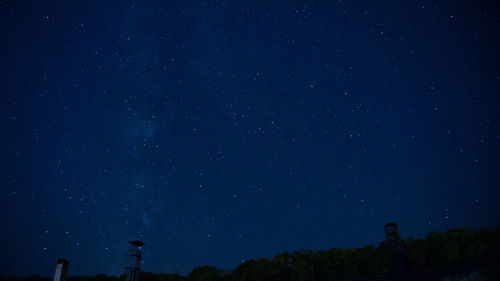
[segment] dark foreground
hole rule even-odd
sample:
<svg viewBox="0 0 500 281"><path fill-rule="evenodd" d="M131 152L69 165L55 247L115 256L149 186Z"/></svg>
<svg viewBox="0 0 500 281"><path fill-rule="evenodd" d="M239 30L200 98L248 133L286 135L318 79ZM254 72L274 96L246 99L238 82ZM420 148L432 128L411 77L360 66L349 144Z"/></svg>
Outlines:
<svg viewBox="0 0 500 281"><path fill-rule="evenodd" d="M277 255L270 259L262 258L247 261L239 265L233 270L223 271L211 266L204 266L195 268L186 276L176 274L160 274L145 272L141 273L141 281L296 281L371 280L403 280L418 281L422 280L459 281L465 281L500 280L500 228L492 229L472 230L464 229L451 229L443 233L431 232L423 239L414 239L410 238L401 241L403 252L401 259L404 269L398 273L391 273L391 259L387 243L382 241L378 246L366 246L361 248L347 249L332 249L316 251L306 250L301 250L290 253L286 252ZM125 281L125 275L117 276L108 276L101 274L96 276L71 276L65 281ZM0 277L0 281L50 281L50 278L38 276L22 277Z"/></svg>

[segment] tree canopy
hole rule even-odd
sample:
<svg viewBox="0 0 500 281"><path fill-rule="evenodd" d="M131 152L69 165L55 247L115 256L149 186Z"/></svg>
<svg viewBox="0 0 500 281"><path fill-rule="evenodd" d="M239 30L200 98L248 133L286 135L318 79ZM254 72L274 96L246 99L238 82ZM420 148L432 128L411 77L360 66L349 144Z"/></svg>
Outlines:
<svg viewBox="0 0 500 281"><path fill-rule="evenodd" d="M379 274L388 273L390 268L390 257L387 242L382 242L375 246L366 246L359 248L340 249L334 248L316 251L302 249L291 253L287 252L276 255L272 258L260 258L248 260L238 265L235 269L224 272L212 266L203 266L195 268L186 276L176 274L158 274L144 271L141 276L141 281L268 281L343 280ZM500 241L500 228L475 230L464 228L458 228L439 233L432 231L424 238L415 239L410 238L401 241L404 256L407 260L409 270L431 269L454 264L468 262L491 257L498 257ZM82 276L70 276L67 281L124 281L126 275L116 276L108 276L100 274L92 277ZM50 281L51 279L40 276L31 276L26 278L6 277L0 278L0 281Z"/></svg>

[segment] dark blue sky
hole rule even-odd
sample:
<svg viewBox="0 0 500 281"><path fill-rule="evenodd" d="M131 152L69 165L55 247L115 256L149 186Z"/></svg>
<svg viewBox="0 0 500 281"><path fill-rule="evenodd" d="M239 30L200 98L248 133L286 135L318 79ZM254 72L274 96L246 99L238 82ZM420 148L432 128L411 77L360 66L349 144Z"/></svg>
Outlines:
<svg viewBox="0 0 500 281"><path fill-rule="evenodd" d="M402 237L421 237L432 229L441 231L454 227L493 227L499 225L500 118L498 113L500 86L500 9L491 1L333 1L309 2L287 1L40 1L4 0L0 2L0 38L1 144L0 275L52 274L58 257L70 259L69 275L120 274L124 271L127 240L144 240L144 271L188 273L194 266L211 265L227 270L247 259L272 256L286 250L363 246L384 240L383 224L397 220Z"/></svg>

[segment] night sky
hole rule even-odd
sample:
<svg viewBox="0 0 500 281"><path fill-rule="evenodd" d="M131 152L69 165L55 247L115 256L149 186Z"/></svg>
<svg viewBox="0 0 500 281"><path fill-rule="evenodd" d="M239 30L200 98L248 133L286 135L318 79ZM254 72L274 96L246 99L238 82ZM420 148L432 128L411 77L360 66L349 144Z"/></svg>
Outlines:
<svg viewBox="0 0 500 281"><path fill-rule="evenodd" d="M128 240L142 239L144 271L187 274L194 266L211 265L227 270L250 258L271 257L286 250L356 247L383 242L385 222L397 221L403 238L424 236L431 230L442 231L455 227L495 227L500 225L500 97L500 10L495 1L325 1L311 2L287 1L47 1L1 0L0 5L0 113L1 131L0 203L0 275L53 275L57 258L70 259L69 275L123 274Z"/></svg>

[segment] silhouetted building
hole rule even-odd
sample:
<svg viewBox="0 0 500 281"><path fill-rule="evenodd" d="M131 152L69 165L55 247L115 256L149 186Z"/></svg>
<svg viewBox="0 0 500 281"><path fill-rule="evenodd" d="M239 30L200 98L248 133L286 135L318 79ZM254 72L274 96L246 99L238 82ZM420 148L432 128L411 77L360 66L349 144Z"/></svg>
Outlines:
<svg viewBox="0 0 500 281"><path fill-rule="evenodd" d="M69 263L69 261L65 259L58 259L54 276L53 281L64 281L66 280Z"/></svg>
<svg viewBox="0 0 500 281"><path fill-rule="evenodd" d="M385 228L386 238L389 250L391 262L391 273L400 274L406 272L408 268L407 262L401 246L401 237L400 239L397 223L394 222L385 224Z"/></svg>

